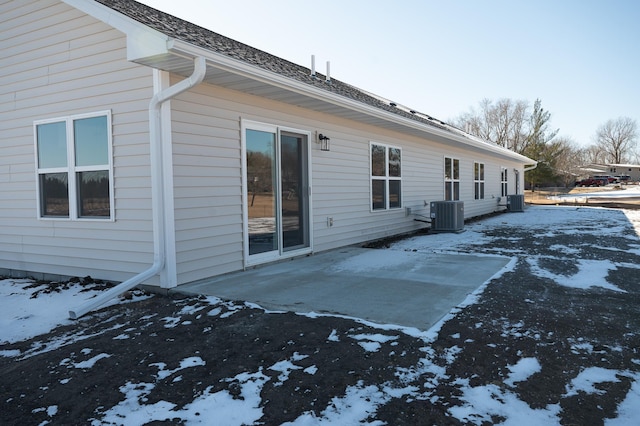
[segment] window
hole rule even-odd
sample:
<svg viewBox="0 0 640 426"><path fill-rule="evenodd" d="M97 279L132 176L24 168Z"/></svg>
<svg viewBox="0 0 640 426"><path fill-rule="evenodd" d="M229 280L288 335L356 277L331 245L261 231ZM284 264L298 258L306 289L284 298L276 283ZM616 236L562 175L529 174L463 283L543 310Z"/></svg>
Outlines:
<svg viewBox="0 0 640 426"><path fill-rule="evenodd" d="M401 149L385 145L375 143L371 143L370 147L371 163L371 200L372 210L385 210L399 208L401 207Z"/></svg>
<svg viewBox="0 0 640 426"><path fill-rule="evenodd" d="M501 171L501 196L505 197L506 196L508 195L508 173L506 168L502 168Z"/></svg>
<svg viewBox="0 0 640 426"><path fill-rule="evenodd" d="M484 163L474 162L474 199L479 200L484 199L485 180L484 173Z"/></svg>
<svg viewBox="0 0 640 426"><path fill-rule="evenodd" d="M113 180L111 162L111 118L110 111L80 115L34 123L38 194L39 217L76 219L80 218L113 219Z"/></svg>
<svg viewBox="0 0 640 426"><path fill-rule="evenodd" d="M459 200L459 187L460 183L459 170L459 160L447 157L445 157L444 162L444 172L445 200Z"/></svg>

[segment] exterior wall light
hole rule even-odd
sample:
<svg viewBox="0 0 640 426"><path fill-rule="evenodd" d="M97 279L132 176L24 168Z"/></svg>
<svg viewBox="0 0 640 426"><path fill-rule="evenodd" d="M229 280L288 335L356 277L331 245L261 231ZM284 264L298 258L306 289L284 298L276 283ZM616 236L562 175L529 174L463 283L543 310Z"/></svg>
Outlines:
<svg viewBox="0 0 640 426"><path fill-rule="evenodd" d="M317 143L319 143L321 151L330 151L330 139L328 136L324 135L321 133L318 134L318 139Z"/></svg>

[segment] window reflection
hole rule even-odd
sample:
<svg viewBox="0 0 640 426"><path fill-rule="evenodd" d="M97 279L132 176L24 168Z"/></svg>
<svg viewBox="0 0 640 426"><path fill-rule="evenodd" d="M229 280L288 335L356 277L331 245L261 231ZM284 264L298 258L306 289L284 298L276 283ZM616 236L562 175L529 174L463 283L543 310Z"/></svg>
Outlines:
<svg viewBox="0 0 640 426"><path fill-rule="evenodd" d="M81 172L77 174L77 180L79 195L79 217L109 217L110 212L109 176L108 171L91 171L89 172Z"/></svg>
<svg viewBox="0 0 640 426"><path fill-rule="evenodd" d="M68 177L67 173L48 173L40 175L41 203L41 214L45 216L69 217L69 211Z"/></svg>
<svg viewBox="0 0 640 426"><path fill-rule="evenodd" d="M77 166L88 166L108 164L108 137L107 116L100 116L74 120L75 160Z"/></svg>
<svg viewBox="0 0 640 426"><path fill-rule="evenodd" d="M385 157L386 151L386 147L379 145L371 145L371 158L372 176L386 176L385 165L386 158Z"/></svg>
<svg viewBox="0 0 640 426"><path fill-rule="evenodd" d="M401 177L401 153L400 149L394 148L389 148L389 176L394 177Z"/></svg>
<svg viewBox="0 0 640 426"><path fill-rule="evenodd" d="M46 168L67 167L66 122L57 122L37 125L38 168Z"/></svg>
<svg viewBox="0 0 640 426"><path fill-rule="evenodd" d="M386 208L385 187L386 181L382 180L372 180L372 206L373 210L384 209Z"/></svg>
<svg viewBox="0 0 640 426"><path fill-rule="evenodd" d="M276 204L274 183L276 182L275 173L276 169L275 156L275 133L247 129L246 134L246 160L248 212L249 254L254 254L272 251L278 248L276 216Z"/></svg>

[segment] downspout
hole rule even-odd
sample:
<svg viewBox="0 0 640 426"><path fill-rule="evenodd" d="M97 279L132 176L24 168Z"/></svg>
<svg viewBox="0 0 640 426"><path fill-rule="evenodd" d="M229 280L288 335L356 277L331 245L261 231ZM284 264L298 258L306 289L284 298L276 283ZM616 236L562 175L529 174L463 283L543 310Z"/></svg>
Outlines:
<svg viewBox="0 0 640 426"><path fill-rule="evenodd" d="M131 289L161 272L165 265L166 254L165 245L164 183L165 172L172 172L163 168L161 108L163 103L180 94L194 87L202 82L206 73L206 61L204 57L199 56L194 59L194 70L191 76L184 80L155 94L152 98L149 105L149 127L150 138L151 176L152 205L154 246L154 261L150 268L104 292L75 309L69 311L69 318L76 319L97 308L110 300Z"/></svg>

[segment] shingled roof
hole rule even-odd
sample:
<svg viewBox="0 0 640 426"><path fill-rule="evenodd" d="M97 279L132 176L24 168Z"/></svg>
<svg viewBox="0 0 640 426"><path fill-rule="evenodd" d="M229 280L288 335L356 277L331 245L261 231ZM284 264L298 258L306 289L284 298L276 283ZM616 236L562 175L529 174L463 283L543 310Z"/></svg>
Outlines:
<svg viewBox="0 0 640 426"><path fill-rule="evenodd" d="M325 81L325 76L317 73L315 77L311 75L311 69L296 64L247 45L133 0L94 0L169 37L174 38L241 61L327 91L422 123L446 131L452 131L452 128L445 123L426 114L417 112L382 99L341 81L331 78L330 83Z"/></svg>

